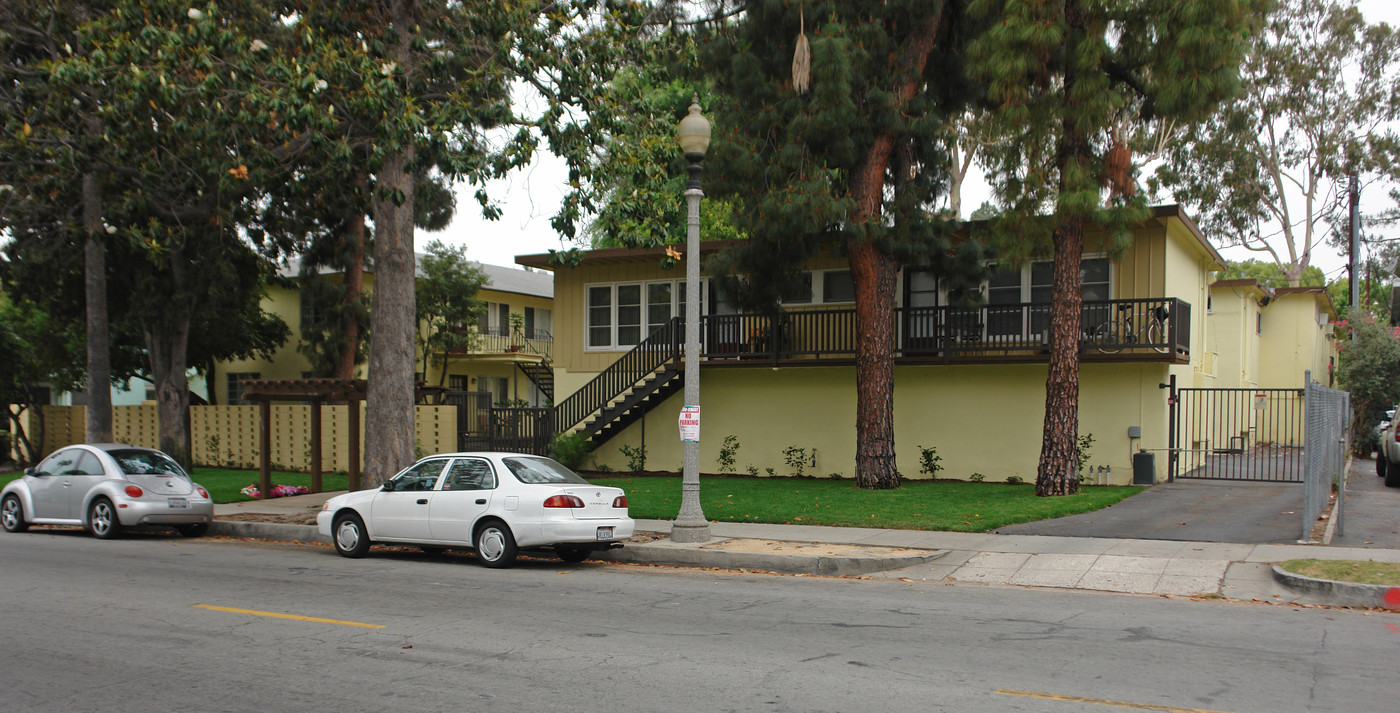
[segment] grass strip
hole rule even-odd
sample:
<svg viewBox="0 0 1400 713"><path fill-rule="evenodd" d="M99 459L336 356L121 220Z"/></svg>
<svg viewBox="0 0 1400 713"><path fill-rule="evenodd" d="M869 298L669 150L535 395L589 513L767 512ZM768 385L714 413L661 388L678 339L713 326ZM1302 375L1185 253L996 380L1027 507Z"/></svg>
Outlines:
<svg viewBox="0 0 1400 713"><path fill-rule="evenodd" d="M1400 563L1348 560L1296 559L1279 564L1284 570L1312 578L1355 583L1400 586Z"/></svg>

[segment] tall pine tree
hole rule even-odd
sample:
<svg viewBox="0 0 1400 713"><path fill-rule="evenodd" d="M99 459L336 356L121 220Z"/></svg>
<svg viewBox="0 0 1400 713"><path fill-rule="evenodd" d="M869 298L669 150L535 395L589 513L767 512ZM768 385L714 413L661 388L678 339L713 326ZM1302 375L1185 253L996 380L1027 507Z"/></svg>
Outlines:
<svg viewBox="0 0 1400 713"><path fill-rule="evenodd" d="M1001 152L990 178L1008 218L997 225L1012 251L1028 253L1049 242L1053 251L1052 303L1050 313L1050 357L1042 445L1035 490L1040 496L1072 494L1079 488L1077 455L1079 336L1081 332L1082 283L1080 270L1086 226L1103 229L1120 249L1130 240L1129 226L1146 217L1144 201L1136 193L1128 147L1132 131L1161 119L1191 120L1199 117L1237 89L1238 70L1250 31L1260 19L1259 2L1247 0L976 0L969 11L992 20L989 29L971 45L969 54L975 73L987 82L988 97L1011 132L1006 151Z"/></svg>
<svg viewBox="0 0 1400 713"><path fill-rule="evenodd" d="M953 0L899 0L891 2L755 2L745 3L743 19L718 37L716 84L734 106L713 108L712 183L742 206L735 219L751 238L731 255L725 268L735 275L761 275L763 279L733 282L749 287L748 304L775 304L783 286L778 276L795 274L819 247L836 243L848 254L856 295L857 483L864 489L898 488L893 431L894 307L898 268L905 262L945 268L953 252L950 225L929 212L947 186L948 160L944 149L949 116L963 107L970 88L963 82L960 49L967 27L960 2ZM977 259L964 254L960 264L976 267ZM793 53L804 44L810 51L809 59Z"/></svg>

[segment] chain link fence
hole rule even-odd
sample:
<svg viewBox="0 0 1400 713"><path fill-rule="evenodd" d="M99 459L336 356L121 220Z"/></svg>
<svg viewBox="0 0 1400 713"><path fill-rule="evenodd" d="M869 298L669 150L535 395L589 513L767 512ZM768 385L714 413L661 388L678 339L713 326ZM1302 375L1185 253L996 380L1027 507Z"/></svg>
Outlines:
<svg viewBox="0 0 1400 713"><path fill-rule="evenodd" d="M1349 452L1349 430L1350 416L1349 393L1312 383L1310 372L1305 372L1305 384L1304 507L1301 540L1310 540L1313 527L1328 504L1335 484L1337 503L1334 511L1336 534L1342 534L1346 465Z"/></svg>

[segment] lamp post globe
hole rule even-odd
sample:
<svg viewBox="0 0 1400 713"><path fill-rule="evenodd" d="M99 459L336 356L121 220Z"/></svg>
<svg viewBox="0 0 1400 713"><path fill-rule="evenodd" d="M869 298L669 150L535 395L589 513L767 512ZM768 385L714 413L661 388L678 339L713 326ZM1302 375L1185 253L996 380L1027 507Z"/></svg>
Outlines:
<svg viewBox="0 0 1400 713"><path fill-rule="evenodd" d="M699 497L699 382L701 357L700 334L700 271L699 208L703 194L700 183L701 164L710 141L711 130L709 122L701 113L696 94L687 114L678 125L678 142L686 159L689 178L684 194L688 205L686 251L686 287L684 373L684 407L681 418L693 418L697 428L689 434L682 428L683 452L682 497L680 509L671 531L671 540L681 543L698 543L710 540L709 523L704 516Z"/></svg>

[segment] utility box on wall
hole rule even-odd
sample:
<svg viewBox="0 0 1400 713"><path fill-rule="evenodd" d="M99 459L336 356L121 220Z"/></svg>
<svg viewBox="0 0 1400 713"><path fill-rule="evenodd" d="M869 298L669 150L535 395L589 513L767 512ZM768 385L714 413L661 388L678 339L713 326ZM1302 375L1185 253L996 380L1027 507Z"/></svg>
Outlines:
<svg viewBox="0 0 1400 713"><path fill-rule="evenodd" d="M1155 459L1153 453L1145 451L1139 451L1133 455L1133 485L1153 485L1155 482Z"/></svg>

